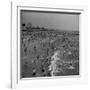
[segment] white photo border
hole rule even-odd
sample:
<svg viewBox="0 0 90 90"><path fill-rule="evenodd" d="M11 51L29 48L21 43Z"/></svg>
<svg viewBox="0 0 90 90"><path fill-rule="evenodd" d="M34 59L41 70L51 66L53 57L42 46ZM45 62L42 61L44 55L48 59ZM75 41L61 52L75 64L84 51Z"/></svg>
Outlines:
<svg viewBox="0 0 90 90"><path fill-rule="evenodd" d="M87 23L87 18L86 20L87 15L86 11L87 11L86 7L82 6L83 7L68 6L64 5L66 6L61 6L57 8L56 7L55 5L51 5L47 7L47 5L43 6L45 7L40 6L40 7L33 5L33 6L29 3L20 3L14 2L12 3L11 4L11 17L12 15L11 20L11 39L12 37L11 41L12 47L11 51L12 55L11 62L11 86L12 88L25 87L31 87L52 86L69 85L73 84L77 85L78 84L83 84L87 82L87 62L86 53L85 53L86 51L85 46L86 38L85 38L87 34L85 33L88 33L84 30L87 30L86 25L87 27L86 21ZM45 77L33 78L20 79L20 10L30 10L49 11L66 12L76 13L80 13L79 28L80 38L79 36L80 44L80 75L70 76L49 77Z"/></svg>

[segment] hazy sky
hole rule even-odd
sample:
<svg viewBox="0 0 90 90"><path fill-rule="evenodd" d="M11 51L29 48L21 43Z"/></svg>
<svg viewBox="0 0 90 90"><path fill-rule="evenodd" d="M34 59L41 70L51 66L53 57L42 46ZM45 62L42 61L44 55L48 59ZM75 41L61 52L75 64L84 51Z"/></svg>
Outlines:
<svg viewBox="0 0 90 90"><path fill-rule="evenodd" d="M48 28L53 29L68 30L79 30L79 14L71 14L67 13L69 14L65 13L47 13L35 12L25 11L21 11L21 23L25 23L28 24L26 23L31 22L33 26L47 27Z"/></svg>

